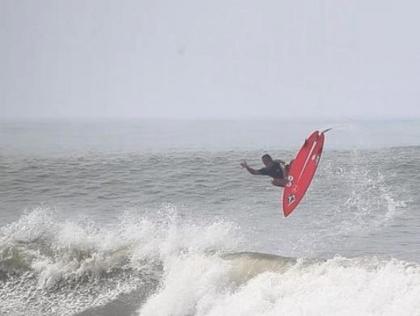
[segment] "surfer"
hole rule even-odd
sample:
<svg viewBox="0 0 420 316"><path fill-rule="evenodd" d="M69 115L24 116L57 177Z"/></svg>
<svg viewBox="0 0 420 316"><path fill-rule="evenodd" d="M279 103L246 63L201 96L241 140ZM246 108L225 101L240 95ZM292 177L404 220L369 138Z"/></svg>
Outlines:
<svg viewBox="0 0 420 316"><path fill-rule="evenodd" d="M265 153L262 157L262 161L265 167L257 170L249 167L246 161L241 162L241 166L247 170L250 173L254 175L265 175L269 176L273 178L272 184L276 186L284 187L289 183L288 176L288 172L292 161L288 164L281 160L273 160L271 156Z"/></svg>

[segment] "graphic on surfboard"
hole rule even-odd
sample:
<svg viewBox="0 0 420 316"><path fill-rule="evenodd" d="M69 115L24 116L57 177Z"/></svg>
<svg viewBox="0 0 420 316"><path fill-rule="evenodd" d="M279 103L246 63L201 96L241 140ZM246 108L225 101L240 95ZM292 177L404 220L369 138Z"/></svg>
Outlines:
<svg viewBox="0 0 420 316"><path fill-rule="evenodd" d="M315 131L306 139L303 145L297 154L296 157L292 163L288 174L289 184L284 188L283 195L283 213L286 218L299 204L306 192L314 176L321 157L325 137L324 134L331 129L328 129L321 132Z"/></svg>

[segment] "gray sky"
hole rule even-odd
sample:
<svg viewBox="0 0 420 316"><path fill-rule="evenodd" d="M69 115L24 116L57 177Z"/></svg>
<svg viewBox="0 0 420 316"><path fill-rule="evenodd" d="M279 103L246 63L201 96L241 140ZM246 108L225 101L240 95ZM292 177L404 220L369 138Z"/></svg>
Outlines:
<svg viewBox="0 0 420 316"><path fill-rule="evenodd" d="M355 0L351 1L291 0L282 1L218 0L205 1L191 0L166 1L152 0L125 1L83 0L30 0L0 0L0 117L199 117L346 118L406 118L420 117L420 18L420 1Z"/></svg>

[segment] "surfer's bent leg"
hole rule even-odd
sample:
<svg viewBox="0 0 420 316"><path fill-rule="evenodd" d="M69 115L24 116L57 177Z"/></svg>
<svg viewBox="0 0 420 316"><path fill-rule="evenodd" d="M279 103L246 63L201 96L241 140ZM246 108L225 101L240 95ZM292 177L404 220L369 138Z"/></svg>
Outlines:
<svg viewBox="0 0 420 316"><path fill-rule="evenodd" d="M272 180L272 184L276 186L284 187L288 184L289 180L287 179L279 178L275 178Z"/></svg>
<svg viewBox="0 0 420 316"><path fill-rule="evenodd" d="M289 173L291 166L294 160L293 158L289 163L289 165L288 163L285 168L287 175Z"/></svg>

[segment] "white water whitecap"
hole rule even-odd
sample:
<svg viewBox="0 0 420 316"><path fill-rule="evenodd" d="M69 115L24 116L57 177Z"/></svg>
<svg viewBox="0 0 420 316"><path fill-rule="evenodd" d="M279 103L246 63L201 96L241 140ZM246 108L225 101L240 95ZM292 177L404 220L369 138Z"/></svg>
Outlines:
<svg viewBox="0 0 420 316"><path fill-rule="evenodd" d="M231 281L231 276L237 263L214 258L192 257L176 263L170 267L160 291L148 300L146 304L139 311L140 316L158 315L162 316L173 315L188 315L207 316L230 315L250 316L301 315L420 315L420 266L397 260L380 260L376 258L361 258L349 259L338 257L325 261L313 262L300 259L286 269L273 269L273 261L285 262L286 258L265 259L266 255L255 254L252 258L244 254L242 264L256 264L255 256L261 256L261 260L266 263L267 271L254 275L243 275L244 279L240 284Z"/></svg>

